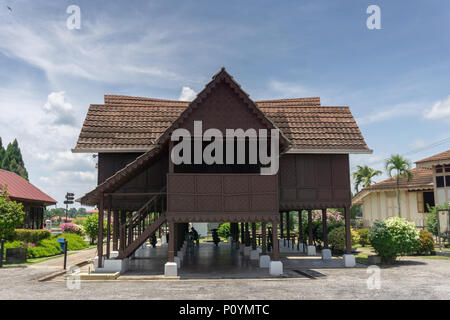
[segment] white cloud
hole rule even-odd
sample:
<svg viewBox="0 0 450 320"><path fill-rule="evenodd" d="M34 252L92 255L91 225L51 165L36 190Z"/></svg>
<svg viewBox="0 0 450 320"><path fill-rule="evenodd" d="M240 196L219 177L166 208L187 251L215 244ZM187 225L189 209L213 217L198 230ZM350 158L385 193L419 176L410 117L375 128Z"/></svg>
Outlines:
<svg viewBox="0 0 450 320"><path fill-rule="evenodd" d="M180 101L191 101L195 99L196 95L195 91L189 87L183 86L182 89L181 93L178 99Z"/></svg>
<svg viewBox="0 0 450 320"><path fill-rule="evenodd" d="M382 107L371 113L362 117L355 119L359 125L364 125L382 121L390 120L394 118L411 116L419 114L422 109L422 106L416 103L411 102L409 103L397 104L392 106L386 107Z"/></svg>
<svg viewBox="0 0 450 320"><path fill-rule="evenodd" d="M437 120L435 119L444 120L450 120L450 94L447 98L447 99L436 102L431 109L428 109L424 111L424 117L428 119Z"/></svg>
<svg viewBox="0 0 450 320"><path fill-rule="evenodd" d="M76 121L75 117L73 113L73 109L71 104L65 101L65 94L64 90L59 92L53 92L49 94L46 102L43 107L45 111L53 116L53 123L57 125L74 125Z"/></svg>

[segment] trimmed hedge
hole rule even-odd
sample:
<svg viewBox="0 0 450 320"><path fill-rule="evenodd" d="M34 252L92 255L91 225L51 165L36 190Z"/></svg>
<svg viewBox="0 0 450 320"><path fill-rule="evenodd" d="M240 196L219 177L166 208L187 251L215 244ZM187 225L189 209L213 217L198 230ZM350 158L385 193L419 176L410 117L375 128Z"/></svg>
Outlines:
<svg viewBox="0 0 450 320"><path fill-rule="evenodd" d="M345 235L345 226L341 226L334 229L329 233L328 238L329 245L331 245L335 250L344 251L346 242ZM351 229L351 244L353 245L357 244L359 240L359 236L357 232L353 229Z"/></svg>
<svg viewBox="0 0 450 320"><path fill-rule="evenodd" d="M80 250L88 247L88 244L79 236L75 234L62 234L49 237L51 238L44 239L35 244L35 246L27 245L22 241L17 240L8 242L5 243L5 249L10 248L27 247L27 258L35 258L52 256L63 253L60 245L57 241L58 238L63 238L67 239L68 243L68 250L71 251L76 250ZM4 257L6 257L6 249L4 252Z"/></svg>
<svg viewBox="0 0 450 320"><path fill-rule="evenodd" d="M42 240L47 239L51 237L51 232L47 230L43 229L15 229L13 240L21 241L29 243L37 243Z"/></svg>

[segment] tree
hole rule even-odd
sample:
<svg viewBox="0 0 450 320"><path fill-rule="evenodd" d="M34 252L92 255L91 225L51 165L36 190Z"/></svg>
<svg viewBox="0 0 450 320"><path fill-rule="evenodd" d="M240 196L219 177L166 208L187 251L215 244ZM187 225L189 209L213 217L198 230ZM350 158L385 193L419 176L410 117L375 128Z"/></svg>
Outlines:
<svg viewBox="0 0 450 320"><path fill-rule="evenodd" d="M5 151L2 145L0 140L0 168L16 173L28 181L28 173L25 167L20 148L18 144L17 139L13 139L15 140L7 146Z"/></svg>
<svg viewBox="0 0 450 320"><path fill-rule="evenodd" d="M381 174L382 172L379 170L374 169L367 166L362 166L358 165L357 170L353 172L353 177L355 185L354 186L357 193L359 192L359 187L362 183L363 187L369 187L372 183L372 178L376 176Z"/></svg>
<svg viewBox="0 0 450 320"><path fill-rule="evenodd" d="M98 214L95 214L91 216L87 216L83 226L87 235L89 236L91 245L92 243L93 245L98 236L98 225L99 219ZM103 236L106 236L106 229L107 228L103 227ZM103 225L105 225L105 221L103 221Z"/></svg>
<svg viewBox="0 0 450 320"><path fill-rule="evenodd" d="M3 191L0 191L0 239L11 239L14 234L14 230L22 225L25 214L22 203L17 203L8 199L8 195L7 190L5 185Z"/></svg>
<svg viewBox="0 0 450 320"><path fill-rule="evenodd" d="M2 144L2 140L0 136L0 169L2 168L1 163L2 165L2 161L4 157L6 151L3 146Z"/></svg>
<svg viewBox="0 0 450 320"><path fill-rule="evenodd" d="M396 193L398 209L398 216L401 217L400 203L399 186L400 179L403 177L407 177L408 181L413 177L411 170L411 162L398 154L393 154L390 158L386 160L385 167L387 173L392 179L393 175L391 172L396 171L395 177L396 179Z"/></svg>

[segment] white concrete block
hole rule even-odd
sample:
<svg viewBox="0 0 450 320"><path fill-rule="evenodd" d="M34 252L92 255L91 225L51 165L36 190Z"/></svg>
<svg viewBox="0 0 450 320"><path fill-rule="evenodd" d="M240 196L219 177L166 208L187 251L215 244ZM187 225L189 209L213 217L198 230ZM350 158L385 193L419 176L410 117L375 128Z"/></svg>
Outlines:
<svg viewBox="0 0 450 320"><path fill-rule="evenodd" d="M228 237L228 239L227 239L229 244L232 244L233 242L233 238L232 237Z"/></svg>
<svg viewBox="0 0 450 320"><path fill-rule="evenodd" d="M160 238L161 240L161 245L163 245L167 243L165 235Z"/></svg>
<svg viewBox="0 0 450 320"><path fill-rule="evenodd" d="M98 256L96 256L93 260L94 269L98 268ZM105 261L105 257L101 257L103 258L103 262Z"/></svg>
<svg viewBox="0 0 450 320"><path fill-rule="evenodd" d="M251 252L252 248L251 246L246 246L244 249L244 256L249 256L250 254L250 250Z"/></svg>
<svg viewBox="0 0 450 320"><path fill-rule="evenodd" d="M262 268L269 268L269 265L271 261L270 256L266 255L261 255L259 258L259 267Z"/></svg>
<svg viewBox="0 0 450 320"><path fill-rule="evenodd" d="M174 257L174 261L177 265L178 270L179 269L181 265L181 261L179 257L177 256Z"/></svg>
<svg viewBox="0 0 450 320"><path fill-rule="evenodd" d="M307 248L307 255L310 256L315 256L316 254L316 247L313 245L308 245Z"/></svg>
<svg viewBox="0 0 450 320"><path fill-rule="evenodd" d="M322 258L323 260L327 260L332 259L332 256L331 249L325 248L327 249L322 249L321 254L322 254Z"/></svg>
<svg viewBox="0 0 450 320"><path fill-rule="evenodd" d="M269 274L275 276L279 276L283 274L283 265L281 261L271 261L269 264Z"/></svg>
<svg viewBox="0 0 450 320"><path fill-rule="evenodd" d="M250 260L259 260L259 254L258 250L251 250L250 253Z"/></svg>
<svg viewBox="0 0 450 320"><path fill-rule="evenodd" d="M300 243L298 247L299 247L299 252L304 253L305 251L305 247L304 243Z"/></svg>
<svg viewBox="0 0 450 320"><path fill-rule="evenodd" d="M118 257L119 253L119 251L111 251L110 253L110 257L111 259L114 258Z"/></svg>
<svg viewBox="0 0 450 320"><path fill-rule="evenodd" d="M344 265L346 267L354 267L356 266L356 262L355 257L353 254L345 254L343 255Z"/></svg>
<svg viewBox="0 0 450 320"><path fill-rule="evenodd" d="M167 262L164 267L164 274L165 276L169 276L173 277L178 275L178 268L177 263L173 262Z"/></svg>
<svg viewBox="0 0 450 320"><path fill-rule="evenodd" d="M262 253L262 248L261 247L257 247L257 249L256 250L260 253Z"/></svg>
<svg viewBox="0 0 450 320"><path fill-rule="evenodd" d="M184 254L181 250L177 252L177 258L178 256L180 260L183 260L184 256Z"/></svg>

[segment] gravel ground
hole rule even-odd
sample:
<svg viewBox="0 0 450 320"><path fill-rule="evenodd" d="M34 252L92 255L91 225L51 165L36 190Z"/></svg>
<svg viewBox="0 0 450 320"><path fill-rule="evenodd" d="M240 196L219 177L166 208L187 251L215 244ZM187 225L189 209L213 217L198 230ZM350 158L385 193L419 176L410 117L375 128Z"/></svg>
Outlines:
<svg viewBox="0 0 450 320"><path fill-rule="evenodd" d="M6 268L0 269L0 299L450 299L450 260L426 259L408 257L401 260L398 264L388 268L382 268L380 272L381 288L369 290L367 284L367 279L371 276L365 268L341 269L316 269L322 276L314 280L309 279L253 280L234 279L222 280L120 281L82 281L79 289L68 289L66 281L60 278L44 282L38 282L37 279L54 271L54 268L37 267L31 266L27 268Z"/></svg>

